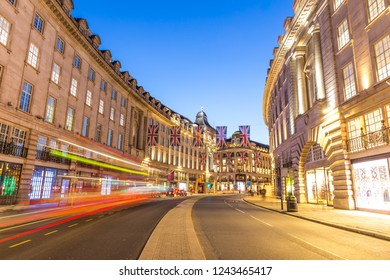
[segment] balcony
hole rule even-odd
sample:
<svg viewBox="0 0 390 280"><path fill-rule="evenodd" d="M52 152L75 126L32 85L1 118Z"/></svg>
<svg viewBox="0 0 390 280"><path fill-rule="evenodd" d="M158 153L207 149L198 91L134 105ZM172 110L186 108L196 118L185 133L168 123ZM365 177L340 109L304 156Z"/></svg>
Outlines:
<svg viewBox="0 0 390 280"><path fill-rule="evenodd" d="M347 140L347 151L350 152L357 152L382 146L390 144L389 143L389 134L390 128L383 127L381 130L365 134L362 133L361 136L353 138L349 140Z"/></svg>
<svg viewBox="0 0 390 280"><path fill-rule="evenodd" d="M9 143L5 142L0 142L0 152L1 154L10 155L18 157L26 158L27 156L28 149L23 146L18 145L12 142Z"/></svg>
<svg viewBox="0 0 390 280"><path fill-rule="evenodd" d="M51 149L51 148L42 147L44 148L37 150L36 155L36 159L39 160L57 163L62 164L70 165L70 160L54 155L50 153Z"/></svg>

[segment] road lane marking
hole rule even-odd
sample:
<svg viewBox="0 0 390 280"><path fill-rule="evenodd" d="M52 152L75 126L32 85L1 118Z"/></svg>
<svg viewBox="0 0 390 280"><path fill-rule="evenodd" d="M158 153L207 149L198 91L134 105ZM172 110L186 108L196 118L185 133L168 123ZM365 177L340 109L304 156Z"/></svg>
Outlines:
<svg viewBox="0 0 390 280"><path fill-rule="evenodd" d="M70 228L78 225L78 223L76 223L74 224L67 226Z"/></svg>
<svg viewBox="0 0 390 280"><path fill-rule="evenodd" d="M93 220L92 218L90 219L85 220L85 222L89 222Z"/></svg>
<svg viewBox="0 0 390 280"><path fill-rule="evenodd" d="M266 225L270 227L272 227L274 226L257 218L251 215L250 216L250 217Z"/></svg>
<svg viewBox="0 0 390 280"><path fill-rule="evenodd" d="M13 248L21 245L27 243L31 241L32 240L26 240L24 241L19 243L9 246L9 248Z"/></svg>
<svg viewBox="0 0 390 280"><path fill-rule="evenodd" d="M43 234L46 236L50 235L54 233L58 232L58 230L56 230Z"/></svg>
<svg viewBox="0 0 390 280"><path fill-rule="evenodd" d="M320 250L336 257L343 260L347 260L347 259L342 257L339 255L322 248L315 245L311 243L296 236L289 233L286 233L290 236L308 245Z"/></svg>
<svg viewBox="0 0 390 280"><path fill-rule="evenodd" d="M245 212L237 208L233 208L236 210L244 214L245 214Z"/></svg>

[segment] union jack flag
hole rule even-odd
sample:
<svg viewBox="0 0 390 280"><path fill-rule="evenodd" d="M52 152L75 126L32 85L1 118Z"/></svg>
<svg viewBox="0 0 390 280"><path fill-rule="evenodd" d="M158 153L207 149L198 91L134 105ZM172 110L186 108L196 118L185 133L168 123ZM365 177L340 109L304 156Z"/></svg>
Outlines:
<svg viewBox="0 0 390 280"><path fill-rule="evenodd" d="M261 155L261 154L260 150L256 150L254 153L254 162L257 167L260 163Z"/></svg>
<svg viewBox="0 0 390 280"><path fill-rule="evenodd" d="M172 126L170 130L170 146L181 146L181 127L179 126Z"/></svg>
<svg viewBox="0 0 390 280"><path fill-rule="evenodd" d="M156 125L151 124L148 128L148 133L147 140L148 146L154 146L158 145L158 142L159 124L154 124Z"/></svg>
<svg viewBox="0 0 390 280"><path fill-rule="evenodd" d="M248 161L247 160L246 152L239 152L239 158L241 159L241 163L244 164Z"/></svg>
<svg viewBox="0 0 390 280"><path fill-rule="evenodd" d="M229 152L227 153L226 154L226 165L231 165L232 163L232 154L233 153Z"/></svg>
<svg viewBox="0 0 390 280"><path fill-rule="evenodd" d="M205 166L206 164L206 153L200 152L200 162L201 166Z"/></svg>
<svg viewBox="0 0 390 280"><path fill-rule="evenodd" d="M227 130L227 126L216 126L216 142L218 147L225 147L226 145Z"/></svg>
<svg viewBox="0 0 390 280"><path fill-rule="evenodd" d="M194 128L194 134L193 145L197 147L199 147L203 146L203 128L201 126L197 126L195 127Z"/></svg>
<svg viewBox="0 0 390 280"><path fill-rule="evenodd" d="M240 139L241 147L249 147L250 145L250 126L248 125L244 126L239 126L240 134Z"/></svg>

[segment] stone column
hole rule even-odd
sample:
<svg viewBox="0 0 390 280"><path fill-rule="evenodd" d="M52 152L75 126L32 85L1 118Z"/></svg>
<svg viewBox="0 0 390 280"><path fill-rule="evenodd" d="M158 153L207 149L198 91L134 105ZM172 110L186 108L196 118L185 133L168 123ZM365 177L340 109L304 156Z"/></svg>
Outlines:
<svg viewBox="0 0 390 280"><path fill-rule="evenodd" d="M320 33L320 29L317 25L313 30L312 37L313 41L314 57L314 70L316 86L317 92L316 91L316 96L318 100L322 100L326 98L325 91L324 76L321 49Z"/></svg>
<svg viewBox="0 0 390 280"><path fill-rule="evenodd" d="M297 50L295 54L296 62L297 83L298 99L298 114L300 115L305 113L308 109L308 101L307 96L306 83L304 69L304 55L305 53L303 51Z"/></svg>

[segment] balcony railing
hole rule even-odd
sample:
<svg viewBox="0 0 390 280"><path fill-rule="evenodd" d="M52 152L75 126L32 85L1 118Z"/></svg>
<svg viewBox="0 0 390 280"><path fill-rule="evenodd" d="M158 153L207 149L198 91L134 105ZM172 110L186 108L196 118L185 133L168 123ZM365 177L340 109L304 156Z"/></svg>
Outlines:
<svg viewBox="0 0 390 280"><path fill-rule="evenodd" d="M71 160L54 155L50 153L51 149L49 148L44 147L44 148L37 150L36 155L36 159L39 160L57 163L62 164L70 165Z"/></svg>
<svg viewBox="0 0 390 280"><path fill-rule="evenodd" d="M8 142L0 142L0 153L3 154L26 158L27 156L28 149L23 146L22 146L15 144L12 142L6 143Z"/></svg>
<svg viewBox="0 0 390 280"><path fill-rule="evenodd" d="M365 134L362 134L361 136L353 138L349 140L347 140L347 146L348 152L356 152L381 146L388 145L389 143L389 136L390 128L388 128L384 127L384 128L378 131L373 132Z"/></svg>

